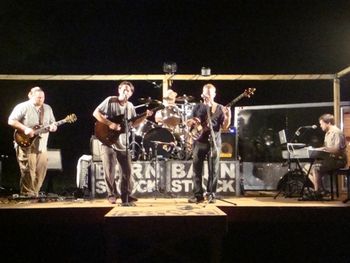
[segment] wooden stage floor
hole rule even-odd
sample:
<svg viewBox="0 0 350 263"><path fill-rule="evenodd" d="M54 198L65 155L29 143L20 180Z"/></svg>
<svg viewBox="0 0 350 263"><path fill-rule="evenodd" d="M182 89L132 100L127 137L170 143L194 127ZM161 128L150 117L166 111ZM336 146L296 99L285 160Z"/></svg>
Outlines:
<svg viewBox="0 0 350 263"><path fill-rule="evenodd" d="M40 203L31 201L10 201L6 198L0 199L0 235L2 243L2 258L9 259L1 262L47 262L59 260L63 262L201 262L297 262L301 261L322 262L349 262L346 254L350 249L347 238L350 234L350 203L341 203L345 196L333 201L300 201L296 198L279 197L274 200L273 193L263 196L230 197L213 203L189 204L186 198L140 198L135 207L123 207L109 204L106 199L85 200L81 199L52 201Z"/></svg>
<svg viewBox="0 0 350 263"><path fill-rule="evenodd" d="M49 197L47 201L41 202L35 199L31 200L10 200L7 198L0 198L0 209L28 209L33 208L37 209L54 208L97 208L101 207L118 208L122 210L142 210L146 211L150 209L162 211L164 207L169 207L169 206L180 209L186 207L189 209L197 209L204 208L208 206L225 207L301 207L350 207L350 202L344 204L341 200L345 200L345 196L341 196L333 201L328 200L320 201L299 201L298 198L287 198L280 196L274 199L274 193L272 192L260 194L257 191L257 194L248 194L251 196L235 197L222 197L214 204L209 204L206 202L198 204L190 204L187 202L187 198L176 197L172 198L151 197L143 198L139 198L139 201L135 202L136 207L120 207L120 199L117 199L117 205L109 204L106 199L73 199L57 198L50 200Z"/></svg>

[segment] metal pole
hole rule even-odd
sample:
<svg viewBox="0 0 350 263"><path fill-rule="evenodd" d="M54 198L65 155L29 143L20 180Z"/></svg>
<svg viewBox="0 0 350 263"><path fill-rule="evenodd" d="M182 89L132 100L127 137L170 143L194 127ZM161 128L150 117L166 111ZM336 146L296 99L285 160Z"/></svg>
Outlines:
<svg viewBox="0 0 350 263"><path fill-rule="evenodd" d="M333 88L334 106L333 104L334 110L335 123L339 128L340 126L340 82L339 78L334 78L333 83Z"/></svg>

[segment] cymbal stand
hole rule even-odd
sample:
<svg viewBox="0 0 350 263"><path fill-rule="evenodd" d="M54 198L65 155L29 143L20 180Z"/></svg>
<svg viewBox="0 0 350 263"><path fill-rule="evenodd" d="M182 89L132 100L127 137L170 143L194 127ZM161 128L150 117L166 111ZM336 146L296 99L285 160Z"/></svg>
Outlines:
<svg viewBox="0 0 350 263"><path fill-rule="evenodd" d="M188 118L187 117L187 110L189 103L186 97L186 95L184 95L185 99L184 100L183 108L181 113L182 115L183 131L184 136L182 144L183 144L182 146L185 156L186 161L189 157L188 155L189 155L188 143L189 135L187 123Z"/></svg>
<svg viewBox="0 0 350 263"><path fill-rule="evenodd" d="M138 147L142 150L140 145L137 141L136 143L135 134L136 131L135 128L133 128L130 130L131 136L131 141L129 145L129 148L131 148L131 156L132 160L137 160L138 156L136 156L136 147Z"/></svg>
<svg viewBox="0 0 350 263"><path fill-rule="evenodd" d="M155 185L153 191L155 200L157 197L157 192L158 194L160 193L158 185L158 170L159 166L158 159L158 155L157 151L158 145L162 142L156 141L150 141L153 143L154 147L154 155L152 159L152 160L154 164L154 169Z"/></svg>

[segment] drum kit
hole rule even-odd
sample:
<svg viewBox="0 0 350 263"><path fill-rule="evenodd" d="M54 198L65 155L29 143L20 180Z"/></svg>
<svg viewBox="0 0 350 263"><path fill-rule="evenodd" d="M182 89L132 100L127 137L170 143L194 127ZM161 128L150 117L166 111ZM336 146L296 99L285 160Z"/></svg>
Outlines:
<svg viewBox="0 0 350 263"><path fill-rule="evenodd" d="M142 160L150 160L154 157L154 153L157 152L157 158L161 158L165 160L173 159L182 160L187 160L191 158L192 144L186 123L191 114L196 103L193 103L194 97L183 95L175 99L175 103L172 105L167 105L162 109L160 110L162 121L161 125L147 119L140 125L138 127L131 130L130 152L133 161ZM135 108L151 104L162 104L162 102L149 99L142 98L138 101L144 104L135 107Z"/></svg>

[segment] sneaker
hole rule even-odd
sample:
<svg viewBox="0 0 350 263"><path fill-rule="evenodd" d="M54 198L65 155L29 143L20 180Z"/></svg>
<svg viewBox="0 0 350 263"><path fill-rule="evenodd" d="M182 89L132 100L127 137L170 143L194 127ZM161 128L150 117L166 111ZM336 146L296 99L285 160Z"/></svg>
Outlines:
<svg viewBox="0 0 350 263"><path fill-rule="evenodd" d="M200 203L204 202L204 197L200 196L194 196L188 199L189 204L190 203Z"/></svg>
<svg viewBox="0 0 350 263"><path fill-rule="evenodd" d="M108 198L108 202L112 204L116 204L116 197L114 196L109 196Z"/></svg>

